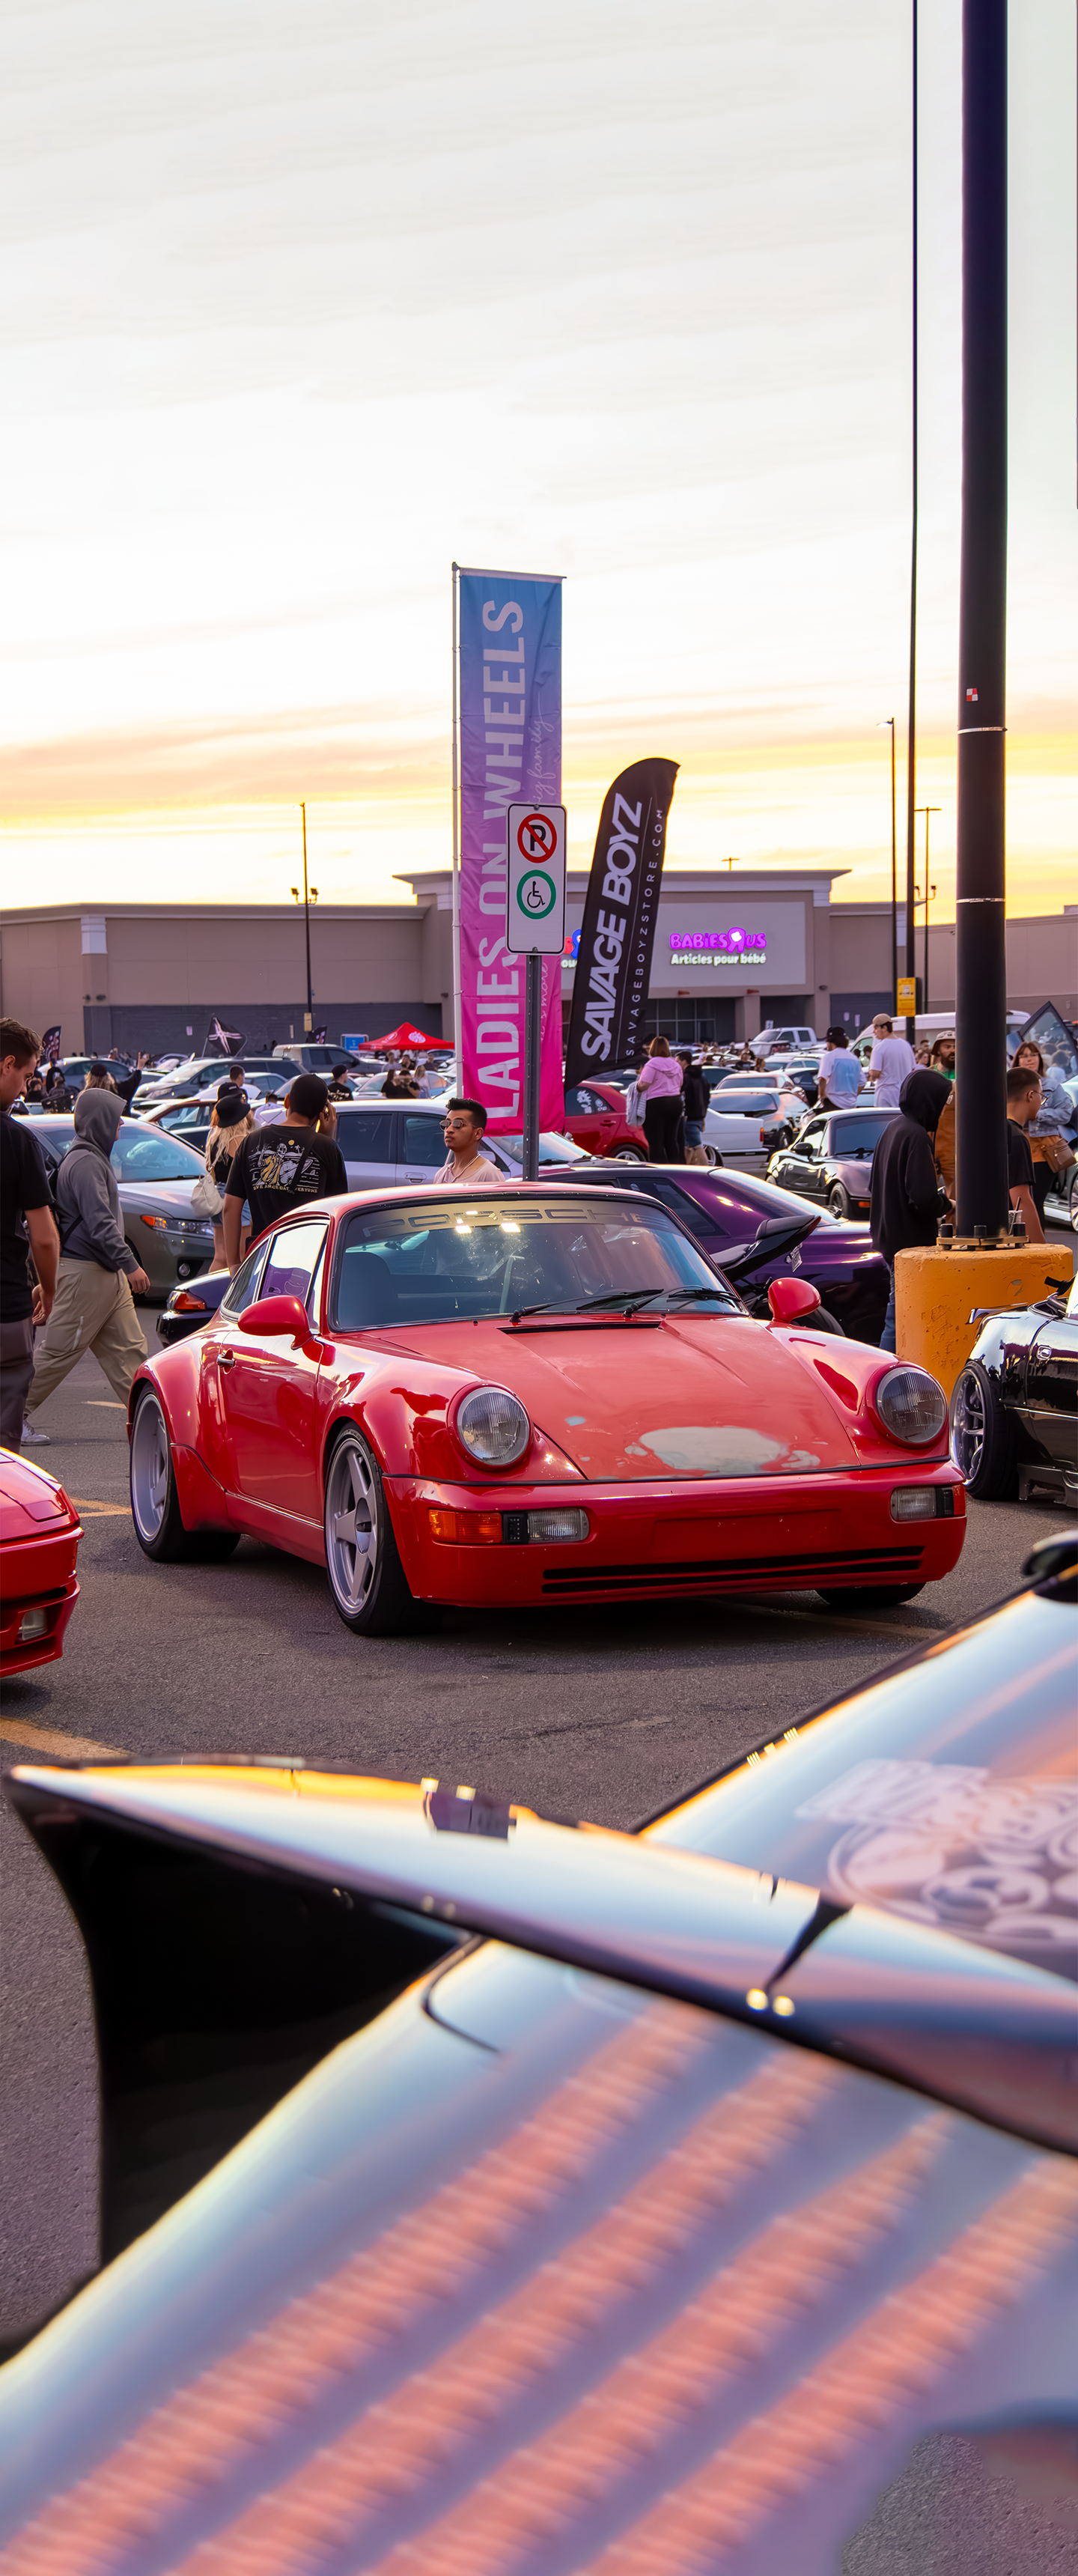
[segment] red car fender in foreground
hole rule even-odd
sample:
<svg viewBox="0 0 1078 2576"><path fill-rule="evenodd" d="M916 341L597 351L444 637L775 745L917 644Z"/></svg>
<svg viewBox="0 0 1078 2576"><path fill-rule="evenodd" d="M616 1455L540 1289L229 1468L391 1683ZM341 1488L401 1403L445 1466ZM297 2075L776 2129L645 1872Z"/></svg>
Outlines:
<svg viewBox="0 0 1078 2576"><path fill-rule="evenodd" d="M61 1657L64 1634L80 1592L75 1571L81 1524L61 1485L43 1470L12 1452L0 1450L0 1676L10 1676Z"/></svg>

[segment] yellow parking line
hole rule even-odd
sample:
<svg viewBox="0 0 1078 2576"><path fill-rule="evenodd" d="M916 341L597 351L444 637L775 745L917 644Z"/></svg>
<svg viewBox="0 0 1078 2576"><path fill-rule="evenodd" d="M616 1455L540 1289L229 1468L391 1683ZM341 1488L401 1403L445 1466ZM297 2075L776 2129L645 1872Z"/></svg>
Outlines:
<svg viewBox="0 0 1078 2576"><path fill-rule="evenodd" d="M845 1616L822 1607L819 1611L798 1609L760 1596L743 1597L722 1595L724 1606L732 1606L764 1616L769 1615L802 1621L819 1630L823 1638L836 1629L855 1634L896 1637L911 1645L936 1642L947 1632L946 1626L904 1626L897 1622Z"/></svg>
<svg viewBox="0 0 1078 2576"><path fill-rule="evenodd" d="M126 1518L130 1516L130 1508L127 1503L121 1504L109 1503L93 1499L69 1497L75 1510L91 1516L122 1516Z"/></svg>
<svg viewBox="0 0 1078 2576"><path fill-rule="evenodd" d="M90 1739L28 1724L24 1725L18 1721L0 1726L0 1741L66 1759L103 1756L127 1758L122 1749Z"/></svg>

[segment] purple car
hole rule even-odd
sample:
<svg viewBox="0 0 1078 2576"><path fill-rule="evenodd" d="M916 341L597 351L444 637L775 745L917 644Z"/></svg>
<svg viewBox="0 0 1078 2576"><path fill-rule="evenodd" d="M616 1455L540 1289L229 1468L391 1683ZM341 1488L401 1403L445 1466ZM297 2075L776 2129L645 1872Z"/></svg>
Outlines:
<svg viewBox="0 0 1078 2576"><path fill-rule="evenodd" d="M670 1208L734 1285L752 1313L768 1318L767 1287L772 1280L795 1271L819 1291L825 1316L848 1337L878 1345L886 1311L889 1283L886 1263L873 1247L867 1225L843 1222L814 1209L764 1180L732 1169L682 1165L644 1166L599 1161L574 1167L572 1179L643 1191Z"/></svg>

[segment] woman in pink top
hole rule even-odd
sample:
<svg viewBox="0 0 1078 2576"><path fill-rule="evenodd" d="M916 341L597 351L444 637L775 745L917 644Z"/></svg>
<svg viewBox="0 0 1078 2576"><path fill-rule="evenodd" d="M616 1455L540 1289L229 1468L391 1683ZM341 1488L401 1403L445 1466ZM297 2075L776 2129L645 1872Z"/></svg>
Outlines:
<svg viewBox="0 0 1078 2576"><path fill-rule="evenodd" d="M651 1042L648 1058L638 1078L637 1089L644 1103L644 1123L650 1163L679 1162L678 1135L682 1113L682 1071L677 1059L671 1056L667 1038L658 1035Z"/></svg>

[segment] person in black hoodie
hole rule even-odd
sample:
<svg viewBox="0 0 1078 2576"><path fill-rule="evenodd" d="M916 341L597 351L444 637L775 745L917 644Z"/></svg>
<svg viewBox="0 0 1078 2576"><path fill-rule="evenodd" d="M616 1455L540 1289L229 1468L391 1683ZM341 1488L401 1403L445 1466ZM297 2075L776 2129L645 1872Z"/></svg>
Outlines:
<svg viewBox="0 0 1078 2576"><path fill-rule="evenodd" d="M890 1295L880 1342L881 1350L896 1351L894 1259L900 1250L935 1243L941 1204L941 1189L934 1152L935 1131L952 1086L943 1075L919 1069L906 1076L899 1097L899 1115L889 1123L874 1151L871 1180L870 1227L874 1247L886 1258L890 1273Z"/></svg>
<svg viewBox="0 0 1078 2576"><path fill-rule="evenodd" d="M683 1083L682 1087L684 1158L687 1164L707 1165L707 1156L703 1141L704 1124L709 1103L708 1089L701 1071L694 1063L690 1051L679 1051L679 1060L683 1069Z"/></svg>

